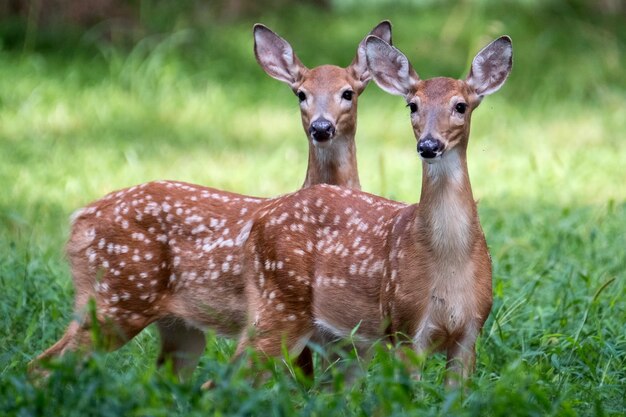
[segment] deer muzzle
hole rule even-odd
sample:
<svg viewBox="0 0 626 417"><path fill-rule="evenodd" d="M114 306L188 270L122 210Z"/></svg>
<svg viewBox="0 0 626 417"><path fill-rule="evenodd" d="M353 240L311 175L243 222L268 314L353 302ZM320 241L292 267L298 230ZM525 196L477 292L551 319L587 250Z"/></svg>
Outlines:
<svg viewBox="0 0 626 417"><path fill-rule="evenodd" d="M319 142L324 142L330 140L334 136L335 132L335 127L332 122L324 118L319 118L312 122L309 128L309 133L313 139Z"/></svg>
<svg viewBox="0 0 626 417"><path fill-rule="evenodd" d="M425 160L431 160L439 156L443 153L444 148L444 144L439 140L435 138L429 134L418 141L417 147L417 151L421 158Z"/></svg>

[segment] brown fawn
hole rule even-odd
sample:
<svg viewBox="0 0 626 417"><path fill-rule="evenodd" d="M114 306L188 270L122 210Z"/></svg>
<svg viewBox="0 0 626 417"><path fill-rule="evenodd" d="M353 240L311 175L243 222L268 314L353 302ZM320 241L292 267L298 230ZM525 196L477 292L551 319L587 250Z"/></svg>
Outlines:
<svg viewBox="0 0 626 417"><path fill-rule="evenodd" d="M482 49L473 60L470 73L465 81L439 77L422 81L401 52L381 39L371 36L366 40L366 55L372 78L384 91L405 97L411 112L411 120L423 169L420 204L406 205L355 190L327 185L318 185L266 202L257 213L244 249L244 271L248 304L248 330L242 333L237 353L250 346L270 356L279 356L284 342L290 354L296 356L311 339L343 338L353 334L357 349L365 349L375 341L387 337L404 344L409 343L419 355L442 349L447 353L447 383L454 384L459 377L467 377L473 369L475 360L475 341L490 311L492 303L492 277L490 257L480 224L468 174L466 158L471 114L485 96L497 91L507 79L512 66L512 47L509 37L501 37Z"/></svg>
<svg viewBox="0 0 626 417"><path fill-rule="evenodd" d="M96 317L109 350L123 345L150 324L156 322L162 340L158 362L172 361L173 370L182 377L192 373L205 347L205 330L212 329L221 335L238 336L246 322L246 306L242 273L242 249L250 231L252 214L268 200L239 195L202 186L172 181L156 181L113 192L77 211L73 216L67 252L75 287L75 318L61 339L39 356L35 362L60 355L69 350L89 350L92 346L90 330L94 325L86 313L89 300L94 298ZM328 65L308 69L299 61L288 42L258 23L254 28L255 54L260 65L271 76L289 84L300 100L302 122L309 139L309 164L304 186L327 183L359 188L354 138L356 128L357 98L370 80L365 54L365 38L359 45L353 62L346 68ZM384 20L369 33L391 42L391 24ZM310 358L302 363L310 367Z"/></svg>
<svg viewBox="0 0 626 417"><path fill-rule="evenodd" d="M324 183L345 186L360 190L356 158L356 147L354 139L356 130L357 98L362 92L371 78L366 64L365 49L365 39L359 44L356 55L351 64L346 68L330 65L322 65L310 70L302 64L288 43L264 26L257 23L254 29L256 59L268 75L289 85L299 99L303 126L309 140L309 152L307 172L303 187ZM391 43L391 23L383 20L369 33Z"/></svg>

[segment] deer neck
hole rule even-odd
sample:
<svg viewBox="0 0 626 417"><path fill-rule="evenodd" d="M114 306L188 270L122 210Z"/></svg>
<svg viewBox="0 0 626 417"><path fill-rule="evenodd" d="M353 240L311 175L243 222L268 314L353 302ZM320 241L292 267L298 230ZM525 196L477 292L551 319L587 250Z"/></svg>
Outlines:
<svg viewBox="0 0 626 417"><path fill-rule="evenodd" d="M325 146L318 146L309 141L309 151L308 166L303 188L318 184L329 184L343 186L355 189L360 189L360 185L356 157L356 147L354 139L354 135L342 137L334 137L331 142Z"/></svg>
<svg viewBox="0 0 626 417"><path fill-rule="evenodd" d="M418 236L424 242L430 253L436 260L445 260L448 264L461 263L465 262L468 258L480 231L476 210L468 174L465 150L456 148L445 154L440 161L430 164L423 161L423 170L421 199L418 208L419 215Z"/></svg>

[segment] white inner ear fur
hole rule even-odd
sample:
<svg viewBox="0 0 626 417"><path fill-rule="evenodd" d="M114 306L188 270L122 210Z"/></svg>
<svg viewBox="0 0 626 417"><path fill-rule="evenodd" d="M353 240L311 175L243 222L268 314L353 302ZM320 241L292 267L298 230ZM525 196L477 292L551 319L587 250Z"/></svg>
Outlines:
<svg viewBox="0 0 626 417"><path fill-rule="evenodd" d="M366 53L366 41L368 36L375 36L382 39L391 45L391 28L388 23L383 24L382 22L373 29L368 34L359 44L357 48L357 54L351 65L360 80L364 85L363 87L370 81L372 77L368 68Z"/></svg>
<svg viewBox="0 0 626 417"><path fill-rule="evenodd" d="M368 63L374 79L380 88L391 94L407 97L414 86L416 81L412 77L410 64L407 58L399 51L395 48L375 38L371 38L368 42L366 48L366 52Z"/></svg>
<svg viewBox="0 0 626 417"><path fill-rule="evenodd" d="M255 44L257 57L261 65L268 75L274 78L287 83L292 87L297 82L299 75L299 71L294 52L288 42L267 29L255 33Z"/></svg>
<svg viewBox="0 0 626 417"><path fill-rule="evenodd" d="M504 45L500 45L503 41L499 39L491 43L477 54L472 63L470 76L467 81L470 86L474 89L479 96L489 95L497 91L503 85L507 78L511 68L512 48L508 42Z"/></svg>

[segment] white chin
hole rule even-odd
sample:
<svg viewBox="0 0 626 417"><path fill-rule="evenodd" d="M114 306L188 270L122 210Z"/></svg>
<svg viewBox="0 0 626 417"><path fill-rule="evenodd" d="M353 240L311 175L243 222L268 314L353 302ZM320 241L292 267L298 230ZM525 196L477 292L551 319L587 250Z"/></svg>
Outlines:
<svg viewBox="0 0 626 417"><path fill-rule="evenodd" d="M315 147L324 148L328 147L332 144L333 140L333 138L331 138L324 141L318 141L314 139L311 139L312 142Z"/></svg>
<svg viewBox="0 0 626 417"><path fill-rule="evenodd" d="M429 164L433 164L439 162L442 158L442 154L438 154L433 158L424 158L420 155L421 160Z"/></svg>

